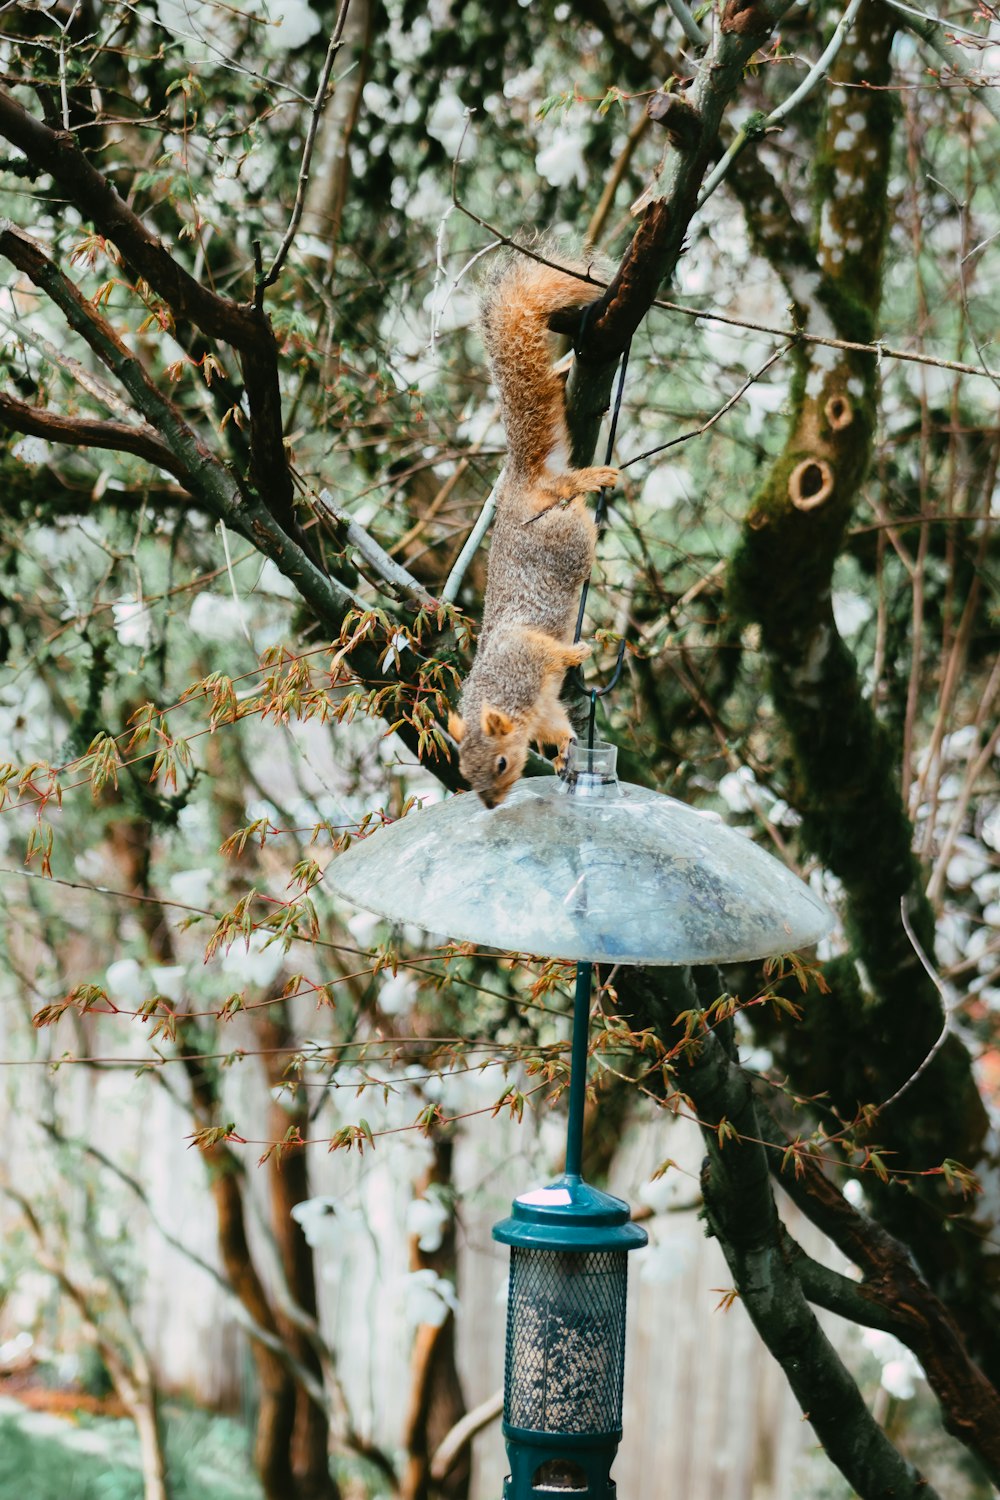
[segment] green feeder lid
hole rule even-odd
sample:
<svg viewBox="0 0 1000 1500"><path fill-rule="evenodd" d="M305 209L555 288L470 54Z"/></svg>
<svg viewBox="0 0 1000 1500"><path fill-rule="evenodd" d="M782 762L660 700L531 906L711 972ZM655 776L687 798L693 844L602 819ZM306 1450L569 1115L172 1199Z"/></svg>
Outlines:
<svg viewBox="0 0 1000 1500"><path fill-rule="evenodd" d="M550 1185L524 1193L513 1201L511 1216L492 1227L493 1239L518 1248L554 1250L595 1251L633 1250L644 1246L648 1239L645 1230L631 1221L629 1207L624 1201L590 1186L578 1176L566 1174Z"/></svg>

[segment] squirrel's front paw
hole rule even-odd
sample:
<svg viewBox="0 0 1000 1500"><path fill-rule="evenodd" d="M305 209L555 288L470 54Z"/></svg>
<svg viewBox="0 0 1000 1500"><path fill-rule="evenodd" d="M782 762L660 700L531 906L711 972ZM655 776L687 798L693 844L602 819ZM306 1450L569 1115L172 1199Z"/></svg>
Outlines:
<svg viewBox="0 0 1000 1500"><path fill-rule="evenodd" d="M581 641L565 647L565 664L567 669L581 665L592 654L592 646L588 642Z"/></svg>
<svg viewBox="0 0 1000 1500"><path fill-rule="evenodd" d="M564 770L568 762L570 750L576 740L576 735L568 734L560 743L557 749L557 753L553 761L553 765L557 774Z"/></svg>
<svg viewBox="0 0 1000 1500"><path fill-rule="evenodd" d="M613 467L600 467L590 470L595 488L614 488L618 485L620 478L619 470Z"/></svg>

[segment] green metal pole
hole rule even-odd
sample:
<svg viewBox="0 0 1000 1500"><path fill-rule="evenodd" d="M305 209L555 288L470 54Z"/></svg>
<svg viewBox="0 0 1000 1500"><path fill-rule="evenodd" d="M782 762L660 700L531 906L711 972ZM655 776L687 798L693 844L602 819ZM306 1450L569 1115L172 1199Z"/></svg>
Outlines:
<svg viewBox="0 0 1000 1500"><path fill-rule="evenodd" d="M574 1003L571 1055L571 1067L565 1172L571 1176L581 1177L585 1102L586 1093L592 965L588 962L577 963L577 973Z"/></svg>

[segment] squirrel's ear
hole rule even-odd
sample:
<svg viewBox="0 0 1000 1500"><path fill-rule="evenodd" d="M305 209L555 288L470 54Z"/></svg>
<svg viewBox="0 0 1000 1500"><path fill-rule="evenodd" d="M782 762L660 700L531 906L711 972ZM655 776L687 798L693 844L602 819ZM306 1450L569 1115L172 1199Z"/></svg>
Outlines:
<svg viewBox="0 0 1000 1500"><path fill-rule="evenodd" d="M508 735L514 728L514 721L499 709L484 703L481 713L481 728L485 736L500 737Z"/></svg>
<svg viewBox="0 0 1000 1500"><path fill-rule="evenodd" d="M452 711L449 714L447 724L448 733L457 743L461 743L466 733L466 727L465 722L460 715Z"/></svg>

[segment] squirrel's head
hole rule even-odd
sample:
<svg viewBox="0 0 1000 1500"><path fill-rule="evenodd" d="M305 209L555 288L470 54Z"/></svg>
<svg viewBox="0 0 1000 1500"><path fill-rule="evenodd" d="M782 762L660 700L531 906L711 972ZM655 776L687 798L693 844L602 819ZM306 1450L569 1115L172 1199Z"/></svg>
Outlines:
<svg viewBox="0 0 1000 1500"><path fill-rule="evenodd" d="M527 728L496 707L483 703L479 724L468 725L457 713L449 714L448 731L460 746L459 764L463 776L488 809L496 807L505 799L511 788L521 775L527 759L529 741Z"/></svg>

